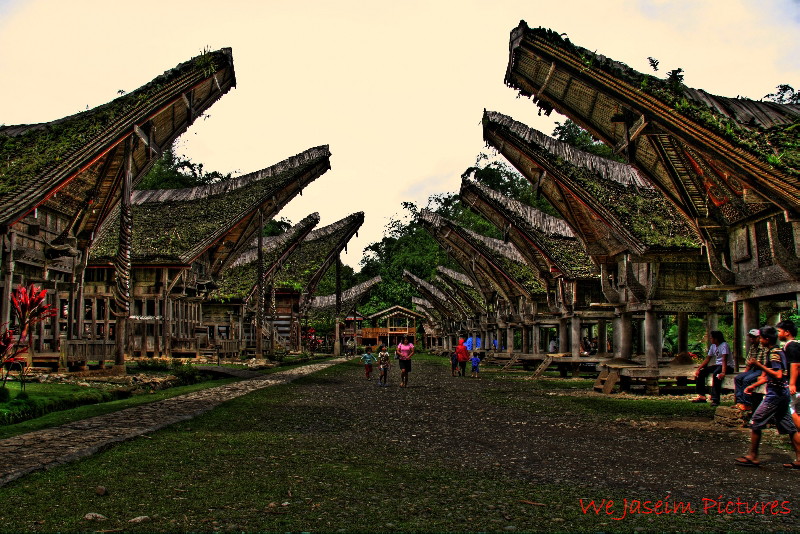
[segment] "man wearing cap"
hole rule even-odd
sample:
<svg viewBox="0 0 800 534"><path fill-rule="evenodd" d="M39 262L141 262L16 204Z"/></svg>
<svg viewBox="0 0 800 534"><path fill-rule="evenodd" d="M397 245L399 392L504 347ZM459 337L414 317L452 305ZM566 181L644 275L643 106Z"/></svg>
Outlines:
<svg viewBox="0 0 800 534"><path fill-rule="evenodd" d="M748 363L744 371L734 377L736 406L741 410L748 411L752 409L752 395L745 392L745 388L759 379L762 373L761 369ZM759 341L760 332L759 329L752 329L748 332L749 342L749 347L746 359L748 362L754 359L762 364L766 364L766 353Z"/></svg>

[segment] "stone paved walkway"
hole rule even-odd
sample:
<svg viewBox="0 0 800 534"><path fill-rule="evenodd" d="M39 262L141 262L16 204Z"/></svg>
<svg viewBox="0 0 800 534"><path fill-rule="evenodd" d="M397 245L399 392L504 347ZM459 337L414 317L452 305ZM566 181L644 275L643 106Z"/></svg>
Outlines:
<svg viewBox="0 0 800 534"><path fill-rule="evenodd" d="M263 388L287 383L309 374L345 361L345 357L266 375L262 375L235 383L199 391L128 409L6 439L0 441L0 457L9 460L0 464L0 486L34 471L48 468L89 456L113 445L197 416L212 409L221 403Z"/></svg>

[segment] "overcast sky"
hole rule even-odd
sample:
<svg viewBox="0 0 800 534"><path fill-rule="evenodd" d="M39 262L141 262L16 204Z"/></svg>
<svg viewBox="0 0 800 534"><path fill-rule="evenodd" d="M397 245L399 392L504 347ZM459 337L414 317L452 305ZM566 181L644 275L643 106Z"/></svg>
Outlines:
<svg viewBox="0 0 800 534"><path fill-rule="evenodd" d="M332 168L279 214L295 223L310 212L320 211L323 226L356 211L365 211L367 220L342 260L357 269L365 245L380 240L389 217L402 215L401 201L425 204L430 194L458 190L461 174L484 148L480 123L483 108L498 111L550 134L557 116L538 117L536 107L502 84L508 57L509 32L524 18L531 27L543 26L568 35L573 42L649 73L648 55L660 60L659 75L678 67L685 70L685 83L719 95L761 98L783 82L800 89L800 4L799 0L720 1L633 0L573 1L296 1L169 1L0 0L0 124L32 123L53 120L115 99L118 90L133 91L164 71L208 48L232 47L238 86L213 106L182 138L179 150L210 171L247 173L266 167L315 145L330 144Z"/></svg>

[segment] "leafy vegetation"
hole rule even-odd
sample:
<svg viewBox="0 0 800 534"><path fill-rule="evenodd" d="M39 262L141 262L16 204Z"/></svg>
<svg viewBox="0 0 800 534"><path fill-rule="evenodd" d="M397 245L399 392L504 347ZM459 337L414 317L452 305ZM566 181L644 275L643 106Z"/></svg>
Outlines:
<svg viewBox="0 0 800 534"><path fill-rule="evenodd" d="M161 156L137 186L138 190L170 189L186 188L209 184L230 179L233 175L230 173L224 174L217 171L206 172L202 163L194 163L187 156L176 154L177 140L169 148L165 149Z"/></svg>

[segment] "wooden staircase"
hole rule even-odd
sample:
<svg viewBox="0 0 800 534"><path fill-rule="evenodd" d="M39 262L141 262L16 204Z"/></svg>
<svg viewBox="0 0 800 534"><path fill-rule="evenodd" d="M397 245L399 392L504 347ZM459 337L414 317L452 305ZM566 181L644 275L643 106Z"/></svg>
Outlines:
<svg viewBox="0 0 800 534"><path fill-rule="evenodd" d="M593 387L594 391L606 394L612 393L615 387L620 382L620 373L618 369L612 369L604 368L598 376Z"/></svg>

